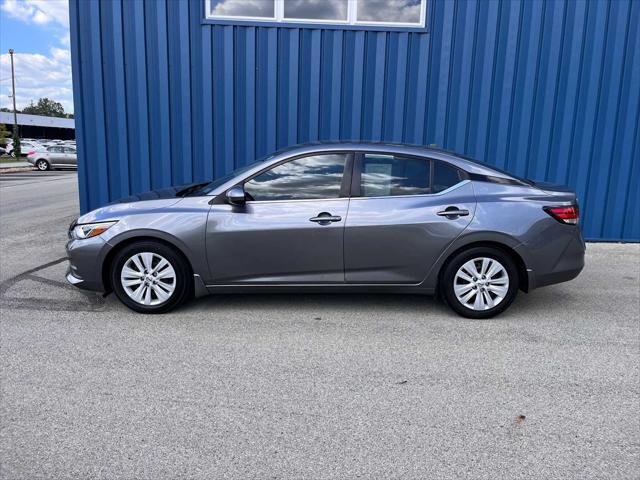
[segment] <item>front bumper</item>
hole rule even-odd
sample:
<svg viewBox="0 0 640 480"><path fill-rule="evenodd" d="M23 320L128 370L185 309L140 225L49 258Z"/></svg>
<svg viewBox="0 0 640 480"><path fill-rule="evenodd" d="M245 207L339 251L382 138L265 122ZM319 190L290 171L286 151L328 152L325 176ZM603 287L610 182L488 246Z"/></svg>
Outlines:
<svg viewBox="0 0 640 480"><path fill-rule="evenodd" d="M70 264L69 266L65 277L68 283L72 285L79 287L77 288L82 288L82 283L83 285L84 281L82 278L76 276L73 271L73 270Z"/></svg>
<svg viewBox="0 0 640 480"><path fill-rule="evenodd" d="M81 289L99 292L105 292L104 283L102 277L102 262L106 254L110 247L104 240L99 237L79 240L73 239L69 240L66 246L66 250L69 261L69 265L66 276L66 280L71 284Z"/></svg>

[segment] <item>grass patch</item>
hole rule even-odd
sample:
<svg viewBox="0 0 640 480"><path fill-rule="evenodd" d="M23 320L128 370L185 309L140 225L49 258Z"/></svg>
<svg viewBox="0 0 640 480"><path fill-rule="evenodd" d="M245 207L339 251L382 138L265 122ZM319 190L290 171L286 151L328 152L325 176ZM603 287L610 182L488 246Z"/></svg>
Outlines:
<svg viewBox="0 0 640 480"><path fill-rule="evenodd" d="M23 159L19 159L8 156L1 156L0 159L0 163L13 163L27 161Z"/></svg>

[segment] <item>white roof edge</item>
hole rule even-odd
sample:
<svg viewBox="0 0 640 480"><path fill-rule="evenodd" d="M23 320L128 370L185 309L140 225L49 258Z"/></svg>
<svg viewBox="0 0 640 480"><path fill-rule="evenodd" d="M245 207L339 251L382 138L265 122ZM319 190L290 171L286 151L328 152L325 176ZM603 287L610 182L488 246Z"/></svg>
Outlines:
<svg viewBox="0 0 640 480"><path fill-rule="evenodd" d="M18 125L29 126L35 126L57 128L64 128L75 129L75 123L74 119L36 115L17 113L17 121ZM0 123L11 125L13 124L13 112L0 112Z"/></svg>

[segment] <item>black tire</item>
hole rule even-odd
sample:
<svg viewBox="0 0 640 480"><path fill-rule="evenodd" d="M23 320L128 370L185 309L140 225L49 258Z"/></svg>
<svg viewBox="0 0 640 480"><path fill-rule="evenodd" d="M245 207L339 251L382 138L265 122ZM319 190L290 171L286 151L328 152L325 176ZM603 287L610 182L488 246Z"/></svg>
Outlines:
<svg viewBox="0 0 640 480"><path fill-rule="evenodd" d="M110 278L113 290L119 300L129 308L137 312L157 314L169 312L177 307L193 296L193 277L190 266L185 258L175 249L162 242L150 240L145 240L128 245L118 252L113 259ZM145 305L137 302L129 296L121 282L121 274L123 268L129 259L135 255L144 252L155 253L167 260L175 272L175 287L168 299L156 305Z"/></svg>
<svg viewBox="0 0 640 480"><path fill-rule="evenodd" d="M516 297L519 284L519 277L517 268L512 258L502 250L490 247L474 247L458 253L448 260L441 275L440 292L445 301L455 312L464 317L474 319L485 319L493 317L501 313L509 307ZM495 307L484 310L475 310L466 306L457 297L454 290L456 282L456 275L459 269L467 262L482 257L495 260L501 264L507 272L509 285L506 294L503 298Z"/></svg>
<svg viewBox="0 0 640 480"><path fill-rule="evenodd" d="M51 169L51 167L48 161L43 159L37 159L35 163L36 168L40 171L47 171Z"/></svg>

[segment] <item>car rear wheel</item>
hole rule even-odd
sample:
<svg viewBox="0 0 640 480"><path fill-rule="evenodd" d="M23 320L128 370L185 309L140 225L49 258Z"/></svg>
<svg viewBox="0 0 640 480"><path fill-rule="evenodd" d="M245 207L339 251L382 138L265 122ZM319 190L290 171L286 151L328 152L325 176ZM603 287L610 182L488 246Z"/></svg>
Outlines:
<svg viewBox="0 0 640 480"><path fill-rule="evenodd" d="M160 242L150 241L133 243L116 254L111 275L111 280L114 292L121 302L133 310L144 313L165 313L177 307L190 297L193 287L192 277L189 266L184 258L171 247Z"/></svg>
<svg viewBox="0 0 640 480"><path fill-rule="evenodd" d="M490 318L506 310L516 297L519 281L516 265L509 255L499 249L488 247L477 247L460 252L448 262L443 273L441 286L444 299L451 308L459 314L467 318L480 319Z"/></svg>
<svg viewBox="0 0 640 480"><path fill-rule="evenodd" d="M40 159L36 161L36 167L41 171L46 171L50 169L50 165L47 161L43 159Z"/></svg>

